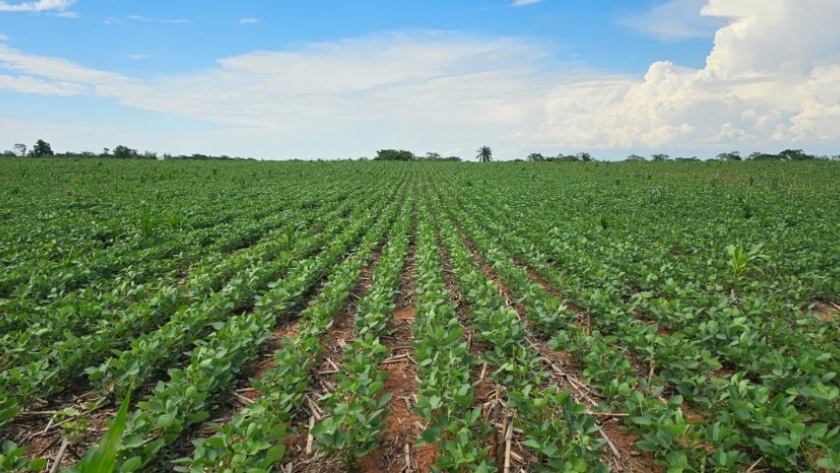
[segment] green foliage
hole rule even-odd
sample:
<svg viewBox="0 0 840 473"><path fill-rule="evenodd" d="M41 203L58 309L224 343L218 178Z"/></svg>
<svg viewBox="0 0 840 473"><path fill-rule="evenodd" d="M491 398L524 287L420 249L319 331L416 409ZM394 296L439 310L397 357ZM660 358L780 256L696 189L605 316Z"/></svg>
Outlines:
<svg viewBox="0 0 840 473"><path fill-rule="evenodd" d="M390 355L386 341L397 301L413 296L417 311L410 325L418 381L414 411L423 427L421 442L437 446L436 471L499 471L499 421L510 422L535 471L601 471L607 445L600 430L606 411L627 414L616 427L639 437L636 447L649 452L668 471L746 471L761 458L757 468L785 471L836 471L840 462L840 347L833 304L840 300L840 252L837 247L837 163L822 160L638 163L598 163L591 165L457 164L430 156L436 163L270 163L114 160L6 159L0 169L2 237L0 244L0 428L6 429L45 400L55 402L66 387L85 383L84 374L106 404L146 385L132 413L123 405L108 434L72 471L79 471L98 451L121 471L165 471L190 432L209 433L173 466L180 471L271 471L290 458L283 445L307 426L299 422L307 393L324 356L322 339L345 308L353 307L353 342L346 343L332 393L317 401L324 416L313 428L314 447L351 467L381 444L393 403L382 362ZM246 367L271 345L271 366L251 383L259 395L223 424L194 428L215 417L247 375ZM90 413L59 405L54 420L65 439L82 442ZM3 471L41 470L44 462L26 458L26 447L5 443L0 461ZM491 410L479 405L478 374L484 366L500 401ZM571 365L580 375L567 371L588 404L554 387ZM268 345L276 328L299 316L297 328ZM413 269L414 295L400 288L407 268ZM363 275L367 292L359 300L352 295ZM564 352L570 364L560 363L551 349ZM365 269L374 254L381 256L372 272Z"/></svg>
<svg viewBox="0 0 840 473"><path fill-rule="evenodd" d="M740 279L753 274L763 275L764 271L758 266L758 262L763 261L768 261L769 257L761 253L762 244L752 246L747 250L740 246L730 245L726 246L726 253L728 257L727 265L736 279Z"/></svg>
<svg viewBox="0 0 840 473"><path fill-rule="evenodd" d="M117 454L121 440L126 428L126 423L130 401L130 395L126 395L116 416L110 425L105 435L97 447L89 451L82 460L79 465L78 469L80 473L112 473L116 467L117 461Z"/></svg>
<svg viewBox="0 0 840 473"><path fill-rule="evenodd" d="M119 159L128 159L137 158L139 155L136 149L133 149L123 145L118 145L113 149L112 154L113 157Z"/></svg>
<svg viewBox="0 0 840 473"><path fill-rule="evenodd" d="M0 453L0 470L5 472L22 473L36 472L44 469L47 464L47 460L41 458L32 460L28 460L25 455L26 447L19 447L10 441L4 441L2 445L2 450Z"/></svg>
<svg viewBox="0 0 840 473"><path fill-rule="evenodd" d="M404 150L388 149L383 149L377 151L376 157L374 157L374 161L412 161L416 159L414 154L412 152Z"/></svg>
<svg viewBox="0 0 840 473"><path fill-rule="evenodd" d="M54 153L49 143L48 143L43 140L39 139L35 144L29 154L33 157L49 157L54 155Z"/></svg>
<svg viewBox="0 0 840 473"><path fill-rule="evenodd" d="M479 147L478 153L476 157L480 162L488 162L492 161L492 151L490 147L486 146Z"/></svg>

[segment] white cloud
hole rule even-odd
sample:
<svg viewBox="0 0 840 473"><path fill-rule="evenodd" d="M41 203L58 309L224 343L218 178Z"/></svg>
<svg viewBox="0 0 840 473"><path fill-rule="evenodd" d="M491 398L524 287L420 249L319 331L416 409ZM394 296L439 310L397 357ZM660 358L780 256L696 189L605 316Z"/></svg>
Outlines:
<svg viewBox="0 0 840 473"><path fill-rule="evenodd" d="M131 54L127 56L129 57L128 58L135 60L140 60L145 59L149 57L147 54Z"/></svg>
<svg viewBox="0 0 840 473"><path fill-rule="evenodd" d="M514 1L511 5L515 7L519 7L538 3L541 0L514 0Z"/></svg>
<svg viewBox="0 0 840 473"><path fill-rule="evenodd" d="M250 17L246 18L243 18L238 21L238 23L243 24L255 24L260 23L260 20L256 18Z"/></svg>
<svg viewBox="0 0 840 473"><path fill-rule="evenodd" d="M80 16L77 12L71 11L64 11L57 13L55 16L62 18L67 18L76 19L80 17Z"/></svg>
<svg viewBox="0 0 840 473"><path fill-rule="evenodd" d="M711 156L723 149L830 148L840 144L840 82L840 31L832 27L833 18L840 17L840 3L830 0L709 0L701 12L727 24L718 30L704 68L686 68L664 60L651 65L644 77L581 69L546 70L541 61L552 53L544 45L525 40L480 37L433 31L386 34L306 45L290 51L259 51L221 59L211 68L139 81L116 73L95 70L61 59L31 55L0 45L0 68L10 71L0 82L0 89L56 95L75 93L115 99L125 106L219 124L221 131L173 140L175 152L244 153L267 157L327 157L364 155L382 147L400 147L421 152L432 150L471 156L473 147L487 142L500 157L521 157L532 151L548 152L590 150L606 153L649 150L708 151ZM133 146L161 149L152 139Z"/></svg>
<svg viewBox="0 0 840 473"><path fill-rule="evenodd" d="M69 82L63 82L49 81L29 76L20 76L0 75L0 89L14 92L25 93L32 93L46 95L67 96L83 94L88 90L84 85Z"/></svg>
<svg viewBox="0 0 840 473"><path fill-rule="evenodd" d="M85 86L91 91L93 87L110 85L118 83L131 83L130 79L119 74L88 68L63 59L27 54L0 43L0 68L18 72L24 75L35 76L60 82L74 83Z"/></svg>
<svg viewBox="0 0 840 473"><path fill-rule="evenodd" d="M128 20L144 22L150 22L170 24L184 24L189 23L189 20L183 19L161 19L149 18L139 15L131 15L127 17Z"/></svg>
<svg viewBox="0 0 840 473"><path fill-rule="evenodd" d="M8 37L2 34L0 34L0 41L4 41L8 40Z"/></svg>
<svg viewBox="0 0 840 473"><path fill-rule="evenodd" d="M26 11L31 12L36 11L65 10L75 3L75 0L41 0L37 1L33 1L20 3L13 3L11 4L5 1L0 1L0 11Z"/></svg>
<svg viewBox="0 0 840 473"><path fill-rule="evenodd" d="M131 15L124 18L117 18L109 17L104 19L103 22L105 25L109 25L123 23L128 21L146 22L168 24L185 24L189 23L189 20L183 19L162 19L150 18L139 15Z"/></svg>
<svg viewBox="0 0 840 473"><path fill-rule="evenodd" d="M633 77L606 78L596 81L583 81L571 86L558 86L545 110L552 127L547 126L534 138L547 142L560 141L583 147L692 147L709 149L740 146L839 145L840 129L826 124L840 119L840 31L831 27L832 19L840 16L840 3L833 0L709 0L702 10L704 15L726 19L730 23L716 32L714 46L703 69L683 68L666 61L654 63L641 81Z"/></svg>
<svg viewBox="0 0 840 473"><path fill-rule="evenodd" d="M655 38L668 41L702 37L712 37L721 22L707 16L702 16L701 11L708 0L671 0L666 3L660 4L646 12L627 14L618 19L619 23L633 28L645 34Z"/></svg>
<svg viewBox="0 0 840 473"><path fill-rule="evenodd" d="M60 59L29 55L6 47L0 47L0 66L29 75L81 84L89 95L117 98L123 105L217 123L231 128L229 133L213 133L213 139L271 143L272 150L281 139L295 155L357 156L383 146L433 148L447 152L474 147L474 142L484 142L488 136L503 136L526 120L532 130L541 119L542 97L550 89L551 79L539 75L537 61L546 53L531 43L508 39L492 39L431 32L382 35L309 45L298 51L258 52L222 59L215 68L140 82L112 73L90 69ZM50 93L33 87L32 93ZM197 143L207 146L207 137Z"/></svg>

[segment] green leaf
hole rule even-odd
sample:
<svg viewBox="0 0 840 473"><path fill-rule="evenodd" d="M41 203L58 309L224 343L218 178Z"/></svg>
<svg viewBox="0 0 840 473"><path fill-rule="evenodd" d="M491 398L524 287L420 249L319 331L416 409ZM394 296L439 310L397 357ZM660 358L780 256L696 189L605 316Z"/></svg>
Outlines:
<svg viewBox="0 0 840 473"><path fill-rule="evenodd" d="M97 448L90 457L90 461L82 464L82 473L112 473L116 467L117 455L120 444L121 438L126 427L126 421L130 400L130 392L126 396L117 415Z"/></svg>
<svg viewBox="0 0 840 473"><path fill-rule="evenodd" d="M20 409L17 405L0 411L0 424L15 417L18 413Z"/></svg>

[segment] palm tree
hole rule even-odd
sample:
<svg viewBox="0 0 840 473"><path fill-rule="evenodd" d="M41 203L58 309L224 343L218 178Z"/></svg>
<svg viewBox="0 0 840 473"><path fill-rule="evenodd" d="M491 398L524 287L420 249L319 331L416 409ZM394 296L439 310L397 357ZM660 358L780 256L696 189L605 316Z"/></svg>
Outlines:
<svg viewBox="0 0 840 473"><path fill-rule="evenodd" d="M481 162L490 162L492 159L492 152L490 147L486 146L482 146L478 151L478 155L475 157Z"/></svg>

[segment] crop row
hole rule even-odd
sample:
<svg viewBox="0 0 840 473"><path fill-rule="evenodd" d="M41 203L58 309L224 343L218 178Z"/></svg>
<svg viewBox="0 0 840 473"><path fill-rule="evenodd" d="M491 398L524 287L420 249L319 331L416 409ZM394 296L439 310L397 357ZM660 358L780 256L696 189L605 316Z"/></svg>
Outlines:
<svg viewBox="0 0 840 473"><path fill-rule="evenodd" d="M231 317L217 324L216 330L191 353L189 364L184 369L169 369L169 381L157 383L152 393L139 403L136 411L129 417L119 455L122 460L118 471L125 472L136 471L152 463L161 461L160 452L179 438L184 429L207 418L218 401L218 397L229 391L247 362L254 359L276 324L289 319L293 310L320 279L332 272L334 266L373 228L387 227L389 219L381 208L371 207L354 220L344 233L333 240L326 249L313 259L301 261L282 279L260 298L252 313ZM367 238L375 244L378 238Z"/></svg>
<svg viewBox="0 0 840 473"><path fill-rule="evenodd" d="M720 333L710 332L700 338L679 332L672 334L659 333L658 326L643 323L632 315L645 308L634 302L644 299L636 296L629 305L621 297L609 297L603 288L587 289L578 287L572 300L591 314L592 327L598 331L583 330L570 315L558 312L553 344L572 353L585 368L586 379L614 403L618 403L632 414L630 427L644 436L639 446L655 452L666 464L683 466L708 464L719 469L740 468L753 462L741 452L745 449L758 452L772 464L781 467L805 464L832 465L831 452L836 450L838 429L823 421L831 419L822 415L817 423L810 412L831 412L830 404L836 401L836 392L826 385L833 378L832 371L814 364L817 359L826 359L826 354L815 354L814 361L800 359L799 366L812 370L811 386L806 384L773 393L769 387L755 384L742 373L735 373L728 380L712 373L721 368L718 357L728 351L712 341L721 340ZM551 241L530 232L528 238L518 236L521 231L510 231L512 223L499 212L464 198L464 207L459 214L466 221L476 218L495 232L492 238L481 238L472 224L472 237L486 248L495 240L504 242L525 262L541 270L548 279L563 287L563 279L546 260L546 255L556 258L569 256L550 254ZM695 330L711 326L740 330L734 342L725 344L741 353L743 359L757 359L755 351L767 353L767 346L760 349L752 344L740 345L746 328L748 333L753 330L744 318L718 325L707 322L693 325ZM683 398L702 413L705 422L686 419L682 406ZM647 380L630 362L634 359L652 368ZM662 397L665 387L679 392L668 400ZM769 380L776 374L765 365L764 377ZM529 295L522 300L533 300L533 290ZM706 454L706 448L715 449L712 455ZM767 359L782 360L778 355ZM616 350L618 343L626 348ZM660 376L653 376L654 367ZM788 383L797 383L794 376ZM775 334L783 333L777 326Z"/></svg>
<svg viewBox="0 0 840 473"><path fill-rule="evenodd" d="M482 272L459 232L447 217L446 204L434 198L432 213L438 216L439 231L448 254L462 294L469 305L469 317L479 339L491 347L482 354L484 361L498 367L489 378L506 389L504 402L514 409L514 424L521 428L526 439L523 443L540 459L537 471L555 471L604 472L608 469L599 458L604 441L596 438L598 429L593 418L585 414L585 407L574 402L568 389L560 391L554 386L543 387L544 381L550 375L542 369L539 355L526 337L527 325L499 292L496 283Z"/></svg>
<svg viewBox="0 0 840 473"><path fill-rule="evenodd" d="M207 265L192 274L182 287L165 289L147 301L138 301L122 312L116 321L101 320L96 331L82 336L68 336L33 353L26 344L31 336L38 344L40 335L38 331L18 340L19 347L9 351L21 356L20 364L3 372L1 411L8 413L26 406L38 398L45 398L63 389L67 382L87 368L91 379L101 390L124 392L166 366L167 362L179 356L184 347L213 328L213 324L236 311L253 304L253 298L287 267L321 248L335 237L342 221L336 218L351 208L349 202L336 211L322 214L315 227L326 226L324 232L290 238L288 233L280 234L260 245L213 265ZM118 352L97 366L90 366L117 349L122 349L125 343L130 343L130 349Z"/></svg>
<svg viewBox="0 0 840 473"><path fill-rule="evenodd" d="M196 440L193 457L178 459L178 471L201 472L209 471L228 472L243 471L266 472L284 459L285 451L283 441L288 436L287 425L302 402L312 376L312 371L319 363L323 351L322 338L349 297L365 264L370 260L374 250L393 222L399 207L399 202L391 204L376 224L366 223L367 233L354 253L335 268L321 291L300 314L301 322L295 334L281 339L280 345L273 355L273 365L263 373L254 385L262 393L255 401L233 417L227 424L214 426L217 433L210 437Z"/></svg>
<svg viewBox="0 0 840 473"><path fill-rule="evenodd" d="M389 349L382 344L380 337L385 334L387 325L393 316L395 308L394 300L402 281L402 270L408 250L412 228L409 205L405 205L390 234L388 244L384 249L371 279L371 288L358 303L354 322L355 330L354 340L344 346L342 369L336 378L337 388L320 400L329 409L325 419L311 430L319 449L325 452L340 454L347 468L353 469L357 459L363 457L377 447L385 427L384 419L390 414L384 407L391 399L390 393L382 393L388 372L379 368Z"/></svg>

